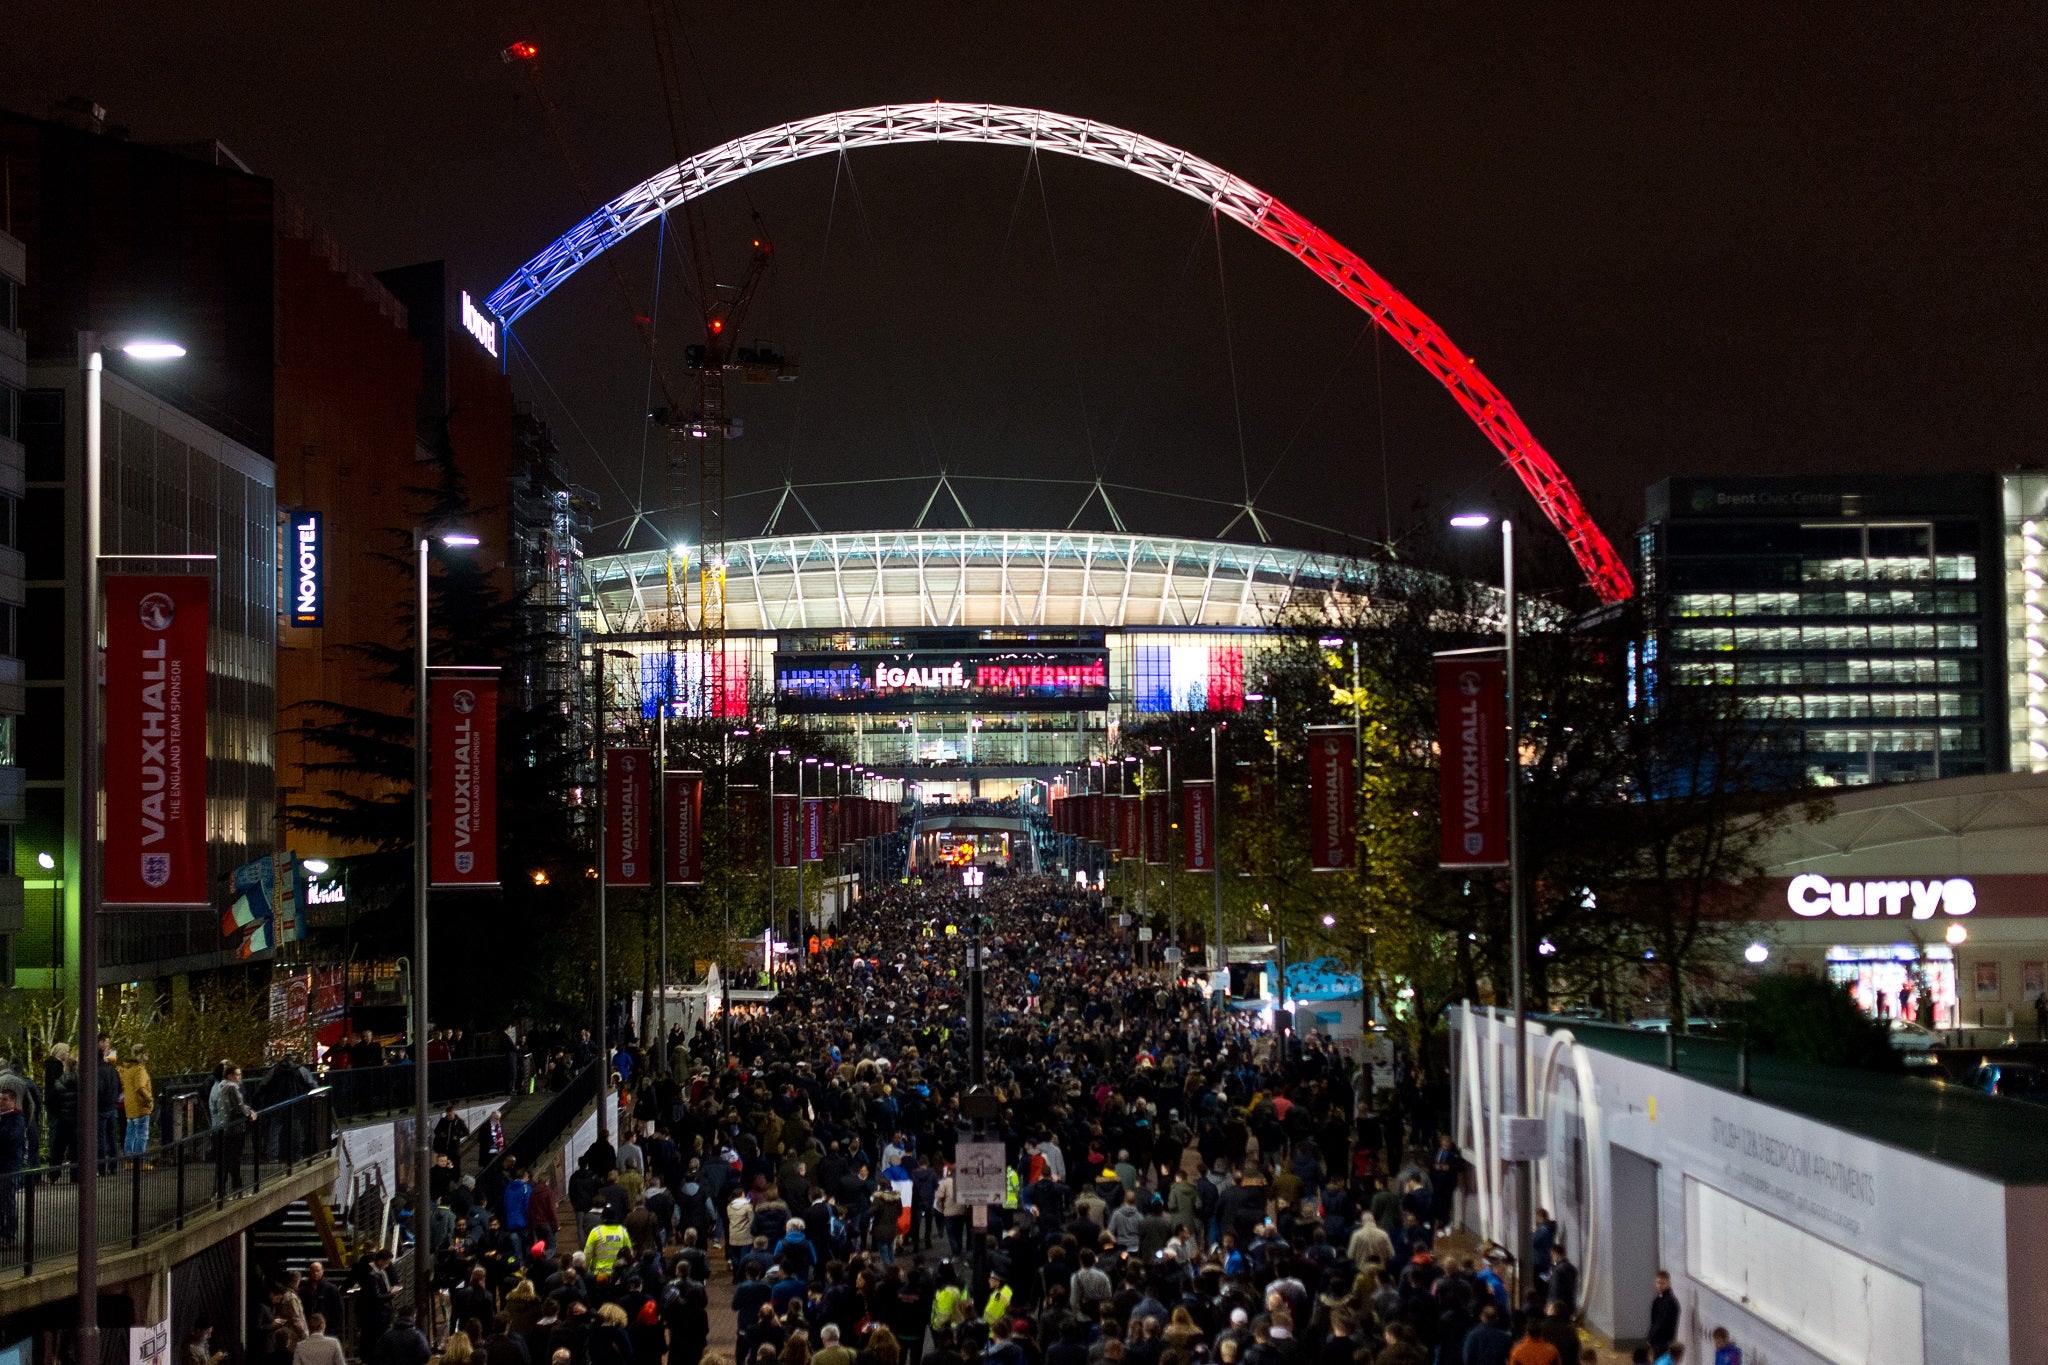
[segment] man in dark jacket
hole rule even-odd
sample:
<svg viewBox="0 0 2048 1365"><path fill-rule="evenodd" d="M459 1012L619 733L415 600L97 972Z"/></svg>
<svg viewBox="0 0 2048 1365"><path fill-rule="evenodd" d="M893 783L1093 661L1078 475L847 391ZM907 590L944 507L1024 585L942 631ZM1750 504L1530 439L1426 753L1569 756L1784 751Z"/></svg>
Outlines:
<svg viewBox="0 0 2048 1365"><path fill-rule="evenodd" d="M1647 1338L1653 1359L1665 1354L1678 1335L1681 1317L1681 1307L1672 1289L1668 1271L1660 1270L1655 1277L1656 1293L1650 1306Z"/></svg>
<svg viewBox="0 0 2048 1365"><path fill-rule="evenodd" d="M378 1339L369 1365L426 1365L433 1353L425 1335L417 1326L414 1311L410 1306L399 1310L395 1324Z"/></svg>
<svg viewBox="0 0 2048 1365"><path fill-rule="evenodd" d="M125 1126L123 1107L123 1090L113 1048L103 1037L99 1042L99 1057L96 1070L97 1156L100 1175L111 1175L117 1170Z"/></svg>
<svg viewBox="0 0 2048 1365"><path fill-rule="evenodd" d="M1481 1310L1479 1321L1465 1337L1458 1365L1507 1365L1513 1345L1512 1335L1502 1326L1502 1313L1497 1305L1490 1303Z"/></svg>
<svg viewBox="0 0 2048 1365"><path fill-rule="evenodd" d="M1578 1268L1568 1260L1565 1246L1560 1239L1551 1244L1551 1263L1547 1299L1548 1303L1561 1305L1568 1317L1575 1312L1579 1277Z"/></svg>

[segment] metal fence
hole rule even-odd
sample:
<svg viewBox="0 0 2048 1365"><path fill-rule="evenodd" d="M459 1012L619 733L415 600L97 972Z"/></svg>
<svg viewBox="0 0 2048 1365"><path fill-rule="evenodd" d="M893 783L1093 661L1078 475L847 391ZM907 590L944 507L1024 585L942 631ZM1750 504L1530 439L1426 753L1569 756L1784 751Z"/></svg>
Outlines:
<svg viewBox="0 0 2048 1365"><path fill-rule="evenodd" d="M333 1151L336 1131L329 1092L323 1088L257 1112L253 1119L175 1140L136 1156L106 1155L99 1161L100 1195L96 1246L103 1249L139 1247L145 1239L185 1226L186 1220L262 1192L263 1185ZM76 1257L80 1238L77 1198L78 1163L65 1163L0 1174L0 1273L32 1274L50 1261Z"/></svg>
<svg viewBox="0 0 2048 1365"><path fill-rule="evenodd" d="M343 1117L411 1110L414 1106L415 1072L410 1064L359 1069L331 1068L322 1078L332 1092L334 1112ZM430 1101L436 1105L463 1100L516 1094L521 1072L521 1058L516 1052L497 1055L453 1059L430 1062L428 1078Z"/></svg>

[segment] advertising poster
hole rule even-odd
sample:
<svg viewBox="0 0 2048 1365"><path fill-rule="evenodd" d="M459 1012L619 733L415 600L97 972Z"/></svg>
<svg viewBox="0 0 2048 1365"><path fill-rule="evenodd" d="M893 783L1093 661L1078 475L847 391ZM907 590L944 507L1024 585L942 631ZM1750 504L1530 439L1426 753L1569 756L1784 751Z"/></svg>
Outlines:
<svg viewBox="0 0 2048 1365"><path fill-rule="evenodd" d="M1440 758L1440 866L1446 869L1494 868L1507 866L1505 675L1502 660L1491 655L1463 654L1436 657Z"/></svg>
<svg viewBox="0 0 2048 1365"><path fill-rule="evenodd" d="M193 575L109 575L106 579L106 648L104 666L104 900L110 907L210 906L206 837L207 759L207 654L210 578Z"/></svg>
<svg viewBox="0 0 2048 1365"><path fill-rule="evenodd" d="M498 682L496 670L456 670L432 670L429 680L429 885L438 888L494 888L498 883L496 813L496 737Z"/></svg>

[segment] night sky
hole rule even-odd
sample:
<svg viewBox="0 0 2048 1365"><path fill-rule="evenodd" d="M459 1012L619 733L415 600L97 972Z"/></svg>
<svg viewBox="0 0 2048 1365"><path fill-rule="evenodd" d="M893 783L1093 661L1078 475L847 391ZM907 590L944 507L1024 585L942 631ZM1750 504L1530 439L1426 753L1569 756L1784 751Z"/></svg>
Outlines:
<svg viewBox="0 0 2048 1365"><path fill-rule="evenodd" d="M1675 473L1989 470L2042 460L2047 5L1789 4L1703 5L680 5L689 151L784 121L858 106L939 98L1035 106L1116 124L1187 149L1273 193L1354 249L1437 320L1507 394L1618 540L1636 523L1646 482ZM1362 315L1274 248L1225 222L1219 249L1200 204L1116 170L1005 149L886 148L761 174L703 202L720 280L738 279L757 210L778 251L747 333L801 358L799 384L735 390L748 434L731 448L734 494L810 481L953 473L1107 480L1240 503L1251 487L1278 541L1335 546L1339 532L1414 539L1450 505L1528 506L1484 439L1397 346L1375 347ZM0 48L0 103L41 116L62 96L89 95L142 141L218 138L296 197L374 268L441 256L478 299L591 208L676 160L641 0L565 3L163 4L16 0ZM629 313L658 315L670 365L687 337L687 255L673 242L658 310L651 231L584 271L522 321L513 374L611 520L666 502L662 436L645 432L649 365ZM1082 488L963 482L969 510L982 525L1065 525ZM805 492L826 529L909 524L930 482ZM1134 528L1209 536L1232 517L1227 507L1119 493ZM497 52L521 38L537 44L589 197L526 82ZM733 498L734 534L761 530L773 499Z"/></svg>

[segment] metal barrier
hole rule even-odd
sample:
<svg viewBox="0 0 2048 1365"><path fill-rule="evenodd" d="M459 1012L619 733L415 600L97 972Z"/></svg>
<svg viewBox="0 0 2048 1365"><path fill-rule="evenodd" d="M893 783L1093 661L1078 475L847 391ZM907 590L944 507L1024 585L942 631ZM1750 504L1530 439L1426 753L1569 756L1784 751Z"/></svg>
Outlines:
<svg viewBox="0 0 2048 1365"><path fill-rule="evenodd" d="M359 1069L338 1068L327 1071L323 1079L333 1093L334 1111L342 1117L411 1110L414 1106L414 1071L410 1064ZM440 1105L455 1101L516 1094L520 1073L520 1059L517 1053L429 1062L429 1093L432 1104Z"/></svg>
<svg viewBox="0 0 2048 1365"><path fill-rule="evenodd" d="M263 1184L333 1151L336 1133L329 1093L323 1088L257 1112L255 1118L153 1147L140 1156L106 1155L100 1161L99 1248L138 1247L149 1237L184 1227L187 1219L261 1192ZM50 1261L75 1257L80 1247L76 1190L77 1162L0 1174L0 1273L32 1274Z"/></svg>

